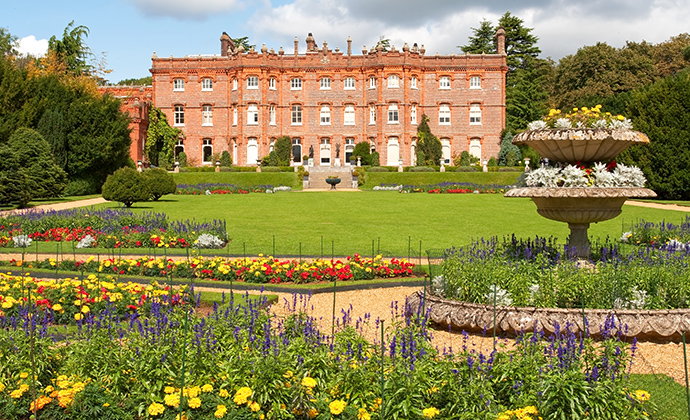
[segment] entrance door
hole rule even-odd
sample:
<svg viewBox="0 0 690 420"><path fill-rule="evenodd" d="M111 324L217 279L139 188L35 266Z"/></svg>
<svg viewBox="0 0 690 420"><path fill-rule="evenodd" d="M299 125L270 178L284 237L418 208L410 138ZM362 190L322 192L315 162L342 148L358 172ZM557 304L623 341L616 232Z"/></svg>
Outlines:
<svg viewBox="0 0 690 420"><path fill-rule="evenodd" d="M323 166L331 166L331 146L329 138L322 138L320 148L320 164Z"/></svg>
<svg viewBox="0 0 690 420"><path fill-rule="evenodd" d="M387 166L398 166L399 162L399 145L397 137L392 137L388 139L387 156Z"/></svg>
<svg viewBox="0 0 690 420"><path fill-rule="evenodd" d="M295 165L299 165L302 161L302 150L301 139L299 138L293 138L292 141L292 149L293 161Z"/></svg>
<svg viewBox="0 0 690 420"><path fill-rule="evenodd" d="M247 145L247 165L256 165L258 157L258 146L256 138L249 138Z"/></svg>
<svg viewBox="0 0 690 420"><path fill-rule="evenodd" d="M355 142L354 138L346 138L345 141L345 165L350 165L350 160L355 146Z"/></svg>

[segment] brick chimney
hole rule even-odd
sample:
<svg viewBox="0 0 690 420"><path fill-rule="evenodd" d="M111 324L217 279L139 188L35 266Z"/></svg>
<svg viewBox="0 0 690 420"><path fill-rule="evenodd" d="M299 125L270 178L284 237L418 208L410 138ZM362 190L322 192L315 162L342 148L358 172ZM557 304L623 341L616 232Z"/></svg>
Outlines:
<svg viewBox="0 0 690 420"><path fill-rule="evenodd" d="M505 45L505 39L506 33L502 26L499 26L499 27L495 35L497 48L497 54L506 54Z"/></svg>
<svg viewBox="0 0 690 420"><path fill-rule="evenodd" d="M234 52L235 47L234 43L227 33L223 32L221 38L220 36L221 48L221 56L228 56L228 50L230 50L230 53Z"/></svg>
<svg viewBox="0 0 690 420"><path fill-rule="evenodd" d="M317 52L317 47L316 42L311 32L307 34L309 35L306 39L307 48L307 52Z"/></svg>

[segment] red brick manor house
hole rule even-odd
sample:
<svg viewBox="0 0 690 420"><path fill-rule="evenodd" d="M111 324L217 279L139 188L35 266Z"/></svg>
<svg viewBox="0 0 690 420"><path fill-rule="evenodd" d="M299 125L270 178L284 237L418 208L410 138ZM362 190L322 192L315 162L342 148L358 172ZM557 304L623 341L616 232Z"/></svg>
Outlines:
<svg viewBox="0 0 690 420"><path fill-rule="evenodd" d="M212 154L228 150L237 166L253 165L271 151L276 138L286 135L292 139L294 165L303 165L303 156L312 151L315 165L347 165L355 143L366 141L379 153L381 165L415 165L417 128L424 114L428 116L431 130L442 142L444 159L449 163L453 155L466 151L483 160L498 155L501 133L505 125L505 77L506 73L505 34L501 28L497 35L497 54L428 55L424 47L404 45L401 51L392 46L387 52L380 46L371 49L363 48L360 55L353 54L352 41L348 38L346 51L331 50L325 42L319 47L311 33L306 40L306 52L299 54L299 41L295 39L293 53L265 48L245 50L224 33L220 39L221 54L212 56L152 57L152 88L132 90L125 105L133 116L143 117L142 106L148 100L166 114L170 123L183 131L184 135L175 152L185 151L191 162L199 164L213 164ZM132 158L142 160L143 137L133 134ZM133 119L134 133L139 133L147 121ZM125 96L122 91L113 93Z"/></svg>

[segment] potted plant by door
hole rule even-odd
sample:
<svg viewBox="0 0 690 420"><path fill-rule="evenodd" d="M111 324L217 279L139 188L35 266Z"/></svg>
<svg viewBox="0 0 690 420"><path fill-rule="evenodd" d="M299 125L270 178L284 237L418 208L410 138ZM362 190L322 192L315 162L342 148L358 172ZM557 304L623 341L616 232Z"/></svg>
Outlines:
<svg viewBox="0 0 690 420"><path fill-rule="evenodd" d="M331 190L335 190L336 189L336 185L340 183L341 181L341 179L339 177L335 176L328 176L326 180L326 181L330 186L331 184Z"/></svg>

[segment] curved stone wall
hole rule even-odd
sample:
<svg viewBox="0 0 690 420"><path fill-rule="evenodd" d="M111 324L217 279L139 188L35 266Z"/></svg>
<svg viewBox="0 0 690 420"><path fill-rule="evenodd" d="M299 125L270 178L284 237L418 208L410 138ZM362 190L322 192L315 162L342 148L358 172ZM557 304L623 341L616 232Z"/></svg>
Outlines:
<svg viewBox="0 0 690 420"><path fill-rule="evenodd" d="M639 340L680 340L682 331L690 331L690 309L660 310L619 310L585 309L584 314L590 334L596 337L603 328L609 314L614 314L616 325L620 327L623 336L630 338L635 337ZM522 331L531 332L536 328L547 333L554 333L556 324L563 328L570 323L570 330L577 334L583 330L583 311L578 309L499 306L496 311L496 332L514 334ZM442 298L426 291L426 309L429 313L431 322L470 332L484 331L491 332L494 327L494 315L493 306L455 301ZM408 297L408 303L413 307L421 306L422 290Z"/></svg>

